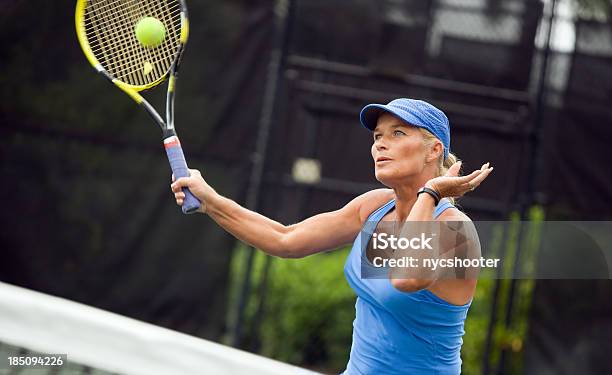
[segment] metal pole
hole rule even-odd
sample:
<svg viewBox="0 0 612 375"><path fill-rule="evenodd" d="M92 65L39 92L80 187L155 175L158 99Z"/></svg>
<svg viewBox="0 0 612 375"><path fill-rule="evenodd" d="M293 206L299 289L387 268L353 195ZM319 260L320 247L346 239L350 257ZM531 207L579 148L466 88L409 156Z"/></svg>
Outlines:
<svg viewBox="0 0 612 375"><path fill-rule="evenodd" d="M497 271L497 278L495 282L492 298L491 307L491 311L487 329L487 333L483 358L483 362L482 375L489 375L491 363L490 359L493 346L493 338L495 326L498 319L498 314L501 286L503 275L503 270L501 266ZM502 239L500 243L500 258L506 257L507 249L505 245L508 238L508 228L502 224L503 232Z"/></svg>
<svg viewBox="0 0 612 375"><path fill-rule="evenodd" d="M260 194L270 132L272 127L275 110L275 105L279 87L279 78L282 73L288 42L287 33L289 16L287 16L292 5L292 0L276 0L275 7L274 44L267 70L267 78L256 143L256 149L252 157L252 171L249 182L246 199L246 208L256 211L259 207ZM240 348L243 334L244 311L250 288L252 270L255 252L253 248L248 256L243 275L238 303L237 315L232 336L231 345Z"/></svg>
<svg viewBox="0 0 612 375"><path fill-rule="evenodd" d="M550 46L557 4L557 0L551 0L550 14L539 78L536 101L534 126L530 139L531 148L529 154L533 163L529 164L527 176L525 195L520 208L520 220L515 260L505 314L506 315L505 324L507 328L511 327L513 323L513 312L515 296L518 285L517 277L520 269L521 259L521 247L522 241L525 231L522 221L526 219L528 210L537 200L535 189L535 181L541 170L544 162L542 153L540 149L544 126L543 121L544 117L546 92L546 85L549 61L551 49ZM505 374L506 365L508 353L508 349L503 349L501 355L497 370L497 374Z"/></svg>

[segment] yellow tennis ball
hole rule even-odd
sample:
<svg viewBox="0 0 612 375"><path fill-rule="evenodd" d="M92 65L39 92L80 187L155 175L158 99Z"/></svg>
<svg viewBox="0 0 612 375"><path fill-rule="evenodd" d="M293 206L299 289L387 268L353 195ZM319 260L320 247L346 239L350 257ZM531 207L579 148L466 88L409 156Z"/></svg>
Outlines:
<svg viewBox="0 0 612 375"><path fill-rule="evenodd" d="M135 31L136 37L139 42L146 47L157 47L164 41L166 33L166 29L164 25L161 21L156 18L152 17L145 17L137 22L135 27Z"/></svg>

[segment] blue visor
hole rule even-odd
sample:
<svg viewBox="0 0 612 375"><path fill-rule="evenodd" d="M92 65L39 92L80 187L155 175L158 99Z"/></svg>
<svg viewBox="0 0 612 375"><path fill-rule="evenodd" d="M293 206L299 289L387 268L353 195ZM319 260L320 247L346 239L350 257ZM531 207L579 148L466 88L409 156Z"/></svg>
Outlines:
<svg viewBox="0 0 612 375"><path fill-rule="evenodd" d="M405 122L410 125L426 129L442 142L444 149L444 158L446 159L450 150L450 128L448 119L444 113L434 106L424 101L404 98L400 98L392 101L387 104L370 104L365 106L361 111L360 116L360 120L363 126L372 131L376 127L378 118L382 112L386 112L391 113Z"/></svg>

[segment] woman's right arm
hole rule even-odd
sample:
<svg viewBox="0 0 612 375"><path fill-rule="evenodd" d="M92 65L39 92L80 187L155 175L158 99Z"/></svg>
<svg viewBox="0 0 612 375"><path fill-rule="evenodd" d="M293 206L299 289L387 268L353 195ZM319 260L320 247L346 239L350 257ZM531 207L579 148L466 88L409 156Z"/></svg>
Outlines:
<svg viewBox="0 0 612 375"><path fill-rule="evenodd" d="M383 192L376 190L364 194L354 199L339 210L316 215L296 224L287 226L247 209L230 199L223 197L208 185L197 170L191 170L191 177L179 179L171 185L178 205L182 205L184 196L180 188L187 187L202 203L201 212L205 212L223 228L240 240L271 255L286 258L298 258L322 251L331 250L351 242L360 230L363 222L363 204L383 195L388 196L388 192Z"/></svg>

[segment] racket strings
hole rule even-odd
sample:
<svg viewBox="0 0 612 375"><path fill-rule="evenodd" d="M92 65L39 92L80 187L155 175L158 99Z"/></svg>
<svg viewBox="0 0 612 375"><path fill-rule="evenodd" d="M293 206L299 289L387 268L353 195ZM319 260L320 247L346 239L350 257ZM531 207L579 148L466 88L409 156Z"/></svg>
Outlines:
<svg viewBox="0 0 612 375"><path fill-rule="evenodd" d="M169 70L176 56L180 43L181 21L181 8L179 0L90 0L86 7L84 24L85 32L91 51L103 67L114 77L128 84L141 86L155 82L164 76ZM136 38L134 30L137 22L146 17L154 17L161 21L166 28L166 38L158 47L144 47Z"/></svg>
<svg viewBox="0 0 612 375"><path fill-rule="evenodd" d="M139 48L139 45L135 38L129 38L130 44L130 48L136 46L135 50L139 52L137 55L140 59L141 64L137 64L137 67L125 73L135 82L142 82L147 83L147 78L140 68L143 61L150 66L149 70L154 70L154 76L159 77L163 76L167 70L168 66L168 61L162 61L172 54L168 44L164 43L161 47L165 47L162 54L161 48ZM135 13L135 9L123 8L123 20L125 21L131 18L133 25L140 19L148 14L164 14L159 12L160 9L158 5L157 9L148 8ZM122 22L120 26L114 28L114 36L116 37L120 34L129 33L131 26L128 22ZM170 30L176 30L175 24L179 24L180 10L178 8L175 17L176 23L167 22L172 26ZM127 56L124 55L123 58L116 59L115 67L121 67L121 64L125 64ZM124 42L120 47L118 52L116 47L115 54L122 52L127 47ZM108 12L109 4L105 4L105 8L101 8L102 12ZM108 22L102 22L99 26L108 28ZM163 65L159 62L166 62ZM126 15L131 15L131 17L126 17ZM179 32L174 35L180 35ZM114 5L114 2L109 5Z"/></svg>
<svg viewBox="0 0 612 375"><path fill-rule="evenodd" d="M162 66L157 63L164 60L167 56L172 55L174 51L170 50L167 44L163 44L159 46L164 48L163 52L158 48L147 48L143 50L146 52L145 61L150 63L150 69L155 69L157 75L161 76L165 74L167 70L167 66ZM146 16L146 14L142 12L139 12L139 15L134 12L131 15L131 19L135 25L137 21ZM162 14L157 12L161 9L146 9L147 14L155 13ZM148 3L151 4L158 5L161 3L159 2ZM131 71L127 74L133 74L138 71ZM164 24L168 24L166 21ZM141 48L139 51L143 51ZM177 14L180 16L180 13Z"/></svg>
<svg viewBox="0 0 612 375"><path fill-rule="evenodd" d="M180 33L178 34L176 33L175 22L173 22L175 16L180 24L180 12L173 14L167 6L167 2L154 2L151 3L154 7L148 11L164 15L164 18L160 19L165 25L168 25L167 32L172 35L178 35L180 38ZM153 49L154 60L159 61L169 55L173 57L176 52L176 48L172 49L171 50L167 44L161 44L164 49L163 53L158 49ZM158 64L152 65L157 69L161 66ZM163 70L165 71L159 72L162 74L166 73L167 69Z"/></svg>
<svg viewBox="0 0 612 375"><path fill-rule="evenodd" d="M131 7L115 8L115 12L118 9L123 10L122 16L130 15L134 19L139 19L151 13L164 14L159 12L160 8L160 2L151 2L147 3L141 3L141 8L134 8L134 2ZM109 8L118 5L116 0L99 8L97 15L99 19L108 18ZM175 24L180 24L180 7L178 7L178 3L175 2L174 13L172 18L164 17L169 21L171 18L172 22L168 22L173 27L170 29L176 29ZM115 29L114 31L115 37L120 33L125 31L126 27L122 27L123 30ZM108 25L108 20L107 20L100 23L103 27ZM173 10L166 7L169 15ZM165 44L160 47L166 47L169 45ZM152 3L155 7L150 7ZM178 32L174 35L180 35ZM147 47L143 50L149 50ZM138 18L137 15L143 16ZM143 5L147 8L142 8ZM128 2L127 5L131 5Z"/></svg>
<svg viewBox="0 0 612 375"><path fill-rule="evenodd" d="M128 61L130 55L121 51L130 51L133 47L133 44L129 38L122 38L121 35L125 35L129 31L125 23L126 22L118 22L123 20L123 18L114 18L115 23L104 22L104 16L101 9L94 9L95 13L98 17L96 18L98 29L102 34L100 35L111 35L114 39L116 43L105 45L103 43L99 46L99 50L105 53L107 65L105 68L114 76L125 82L131 83L135 83L139 81L134 79L134 77L126 77L127 74L115 75L115 72L124 64ZM125 11L125 9L117 8L118 11Z"/></svg>
<svg viewBox="0 0 612 375"><path fill-rule="evenodd" d="M99 4L104 4L103 1L98 0L98 3L96 3L99 7L92 6L91 10L94 16L92 20L95 26L96 35L98 41L104 41L104 36L111 36L116 40L116 44L110 44L98 43L98 48L93 50L94 54L102 52L105 56L108 63L104 65L111 65L120 62L126 57L121 55L121 51L127 49L125 48L127 40L126 40L120 36L126 32L124 25L117 23L119 19L115 18L112 23L105 19L109 14L109 7L116 5L116 1L102 6ZM116 11L121 9L119 7ZM129 3L124 4L129 5Z"/></svg>

